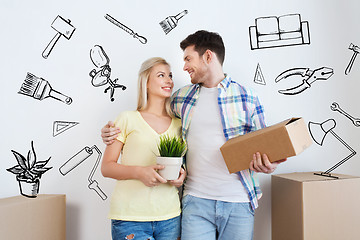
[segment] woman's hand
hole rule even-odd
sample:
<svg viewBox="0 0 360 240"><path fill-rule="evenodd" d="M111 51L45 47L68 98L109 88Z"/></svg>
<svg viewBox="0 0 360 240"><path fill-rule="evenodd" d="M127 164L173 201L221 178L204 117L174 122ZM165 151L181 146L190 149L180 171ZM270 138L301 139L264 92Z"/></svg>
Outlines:
<svg viewBox="0 0 360 240"><path fill-rule="evenodd" d="M151 165L153 166L141 167L139 168L138 179L143 182L145 186L152 187L157 186L162 183L167 183L167 180L161 177L157 171L162 169L165 167L162 165Z"/></svg>
<svg viewBox="0 0 360 240"><path fill-rule="evenodd" d="M186 172L182 167L180 170L180 175L178 179L169 181L170 184L178 188L182 186L186 177Z"/></svg>

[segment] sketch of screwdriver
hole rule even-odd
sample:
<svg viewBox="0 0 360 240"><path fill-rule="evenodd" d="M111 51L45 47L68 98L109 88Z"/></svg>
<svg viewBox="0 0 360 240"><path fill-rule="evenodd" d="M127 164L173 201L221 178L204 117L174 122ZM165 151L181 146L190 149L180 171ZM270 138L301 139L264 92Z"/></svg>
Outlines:
<svg viewBox="0 0 360 240"><path fill-rule="evenodd" d="M177 26L178 20L180 19L188 13L188 10L184 10L175 16L170 16L168 17L164 20L159 23L165 33L166 34L167 34L173 29Z"/></svg>
<svg viewBox="0 0 360 240"><path fill-rule="evenodd" d="M19 94L23 94L34 98L40 100L42 100L48 97L51 97L58 100L63 102L69 105L70 104L72 103L72 99L69 97L53 89L50 85L47 80L38 77L28 72L26 78L23 83L20 89Z"/></svg>
<svg viewBox="0 0 360 240"><path fill-rule="evenodd" d="M135 38L139 40L142 44L146 44L147 43L147 39L145 37L141 36L136 33L131 29L126 26L108 14L107 15L106 13L105 18L116 26L120 28Z"/></svg>

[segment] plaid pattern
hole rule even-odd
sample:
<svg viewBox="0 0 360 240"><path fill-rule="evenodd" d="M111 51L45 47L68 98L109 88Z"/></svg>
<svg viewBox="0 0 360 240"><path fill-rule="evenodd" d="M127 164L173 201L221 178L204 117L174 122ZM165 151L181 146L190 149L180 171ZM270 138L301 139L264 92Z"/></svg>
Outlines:
<svg viewBox="0 0 360 240"><path fill-rule="evenodd" d="M261 128L265 127L264 114L264 109L255 93L250 90L245 88L236 82L231 80L229 76L226 77L218 86L218 103L221 114L224 137L228 140L237 136L242 135ZM194 108L200 92L200 84L194 84L192 85L188 85L176 91L172 96L171 107L176 117L181 118L182 124L182 135L184 140L186 141L186 139ZM239 176L240 180L248 192L250 201L253 209L258 208L258 200L262 194L259 184L258 178L256 173L247 169L237 173Z"/></svg>

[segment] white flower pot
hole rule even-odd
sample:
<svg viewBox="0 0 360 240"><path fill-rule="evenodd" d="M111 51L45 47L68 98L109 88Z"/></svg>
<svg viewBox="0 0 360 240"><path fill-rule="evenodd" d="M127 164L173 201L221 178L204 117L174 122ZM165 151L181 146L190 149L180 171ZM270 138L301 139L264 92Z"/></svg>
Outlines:
<svg viewBox="0 0 360 240"><path fill-rule="evenodd" d="M169 180L176 180L179 176L180 171L183 159L182 157L157 157L157 164L165 166L165 168L158 171L161 177L162 176L164 179Z"/></svg>
<svg viewBox="0 0 360 240"><path fill-rule="evenodd" d="M20 188L21 195L31 198L36 198L39 191L39 186L40 182L39 179L37 179L34 181L33 182L28 180L20 180L18 179L19 184Z"/></svg>

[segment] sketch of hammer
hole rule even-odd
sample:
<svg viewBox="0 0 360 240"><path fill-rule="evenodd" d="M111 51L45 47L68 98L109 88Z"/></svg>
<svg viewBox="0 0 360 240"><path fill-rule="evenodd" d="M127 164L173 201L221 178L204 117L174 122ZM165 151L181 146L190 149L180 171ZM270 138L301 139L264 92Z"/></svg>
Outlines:
<svg viewBox="0 0 360 240"><path fill-rule="evenodd" d="M357 46L351 43L349 47L349 49L354 51L354 52L350 61L345 71L345 73L347 76L350 72L354 62L356 58L358 53L360 52L360 48Z"/></svg>
<svg viewBox="0 0 360 240"><path fill-rule="evenodd" d="M58 15L52 23L51 27L56 31L57 31L57 33L50 42L45 49L42 54L43 58L47 59L55 45L62 35L63 36L69 40L71 37L76 28L70 24L70 19L66 20L60 16Z"/></svg>

